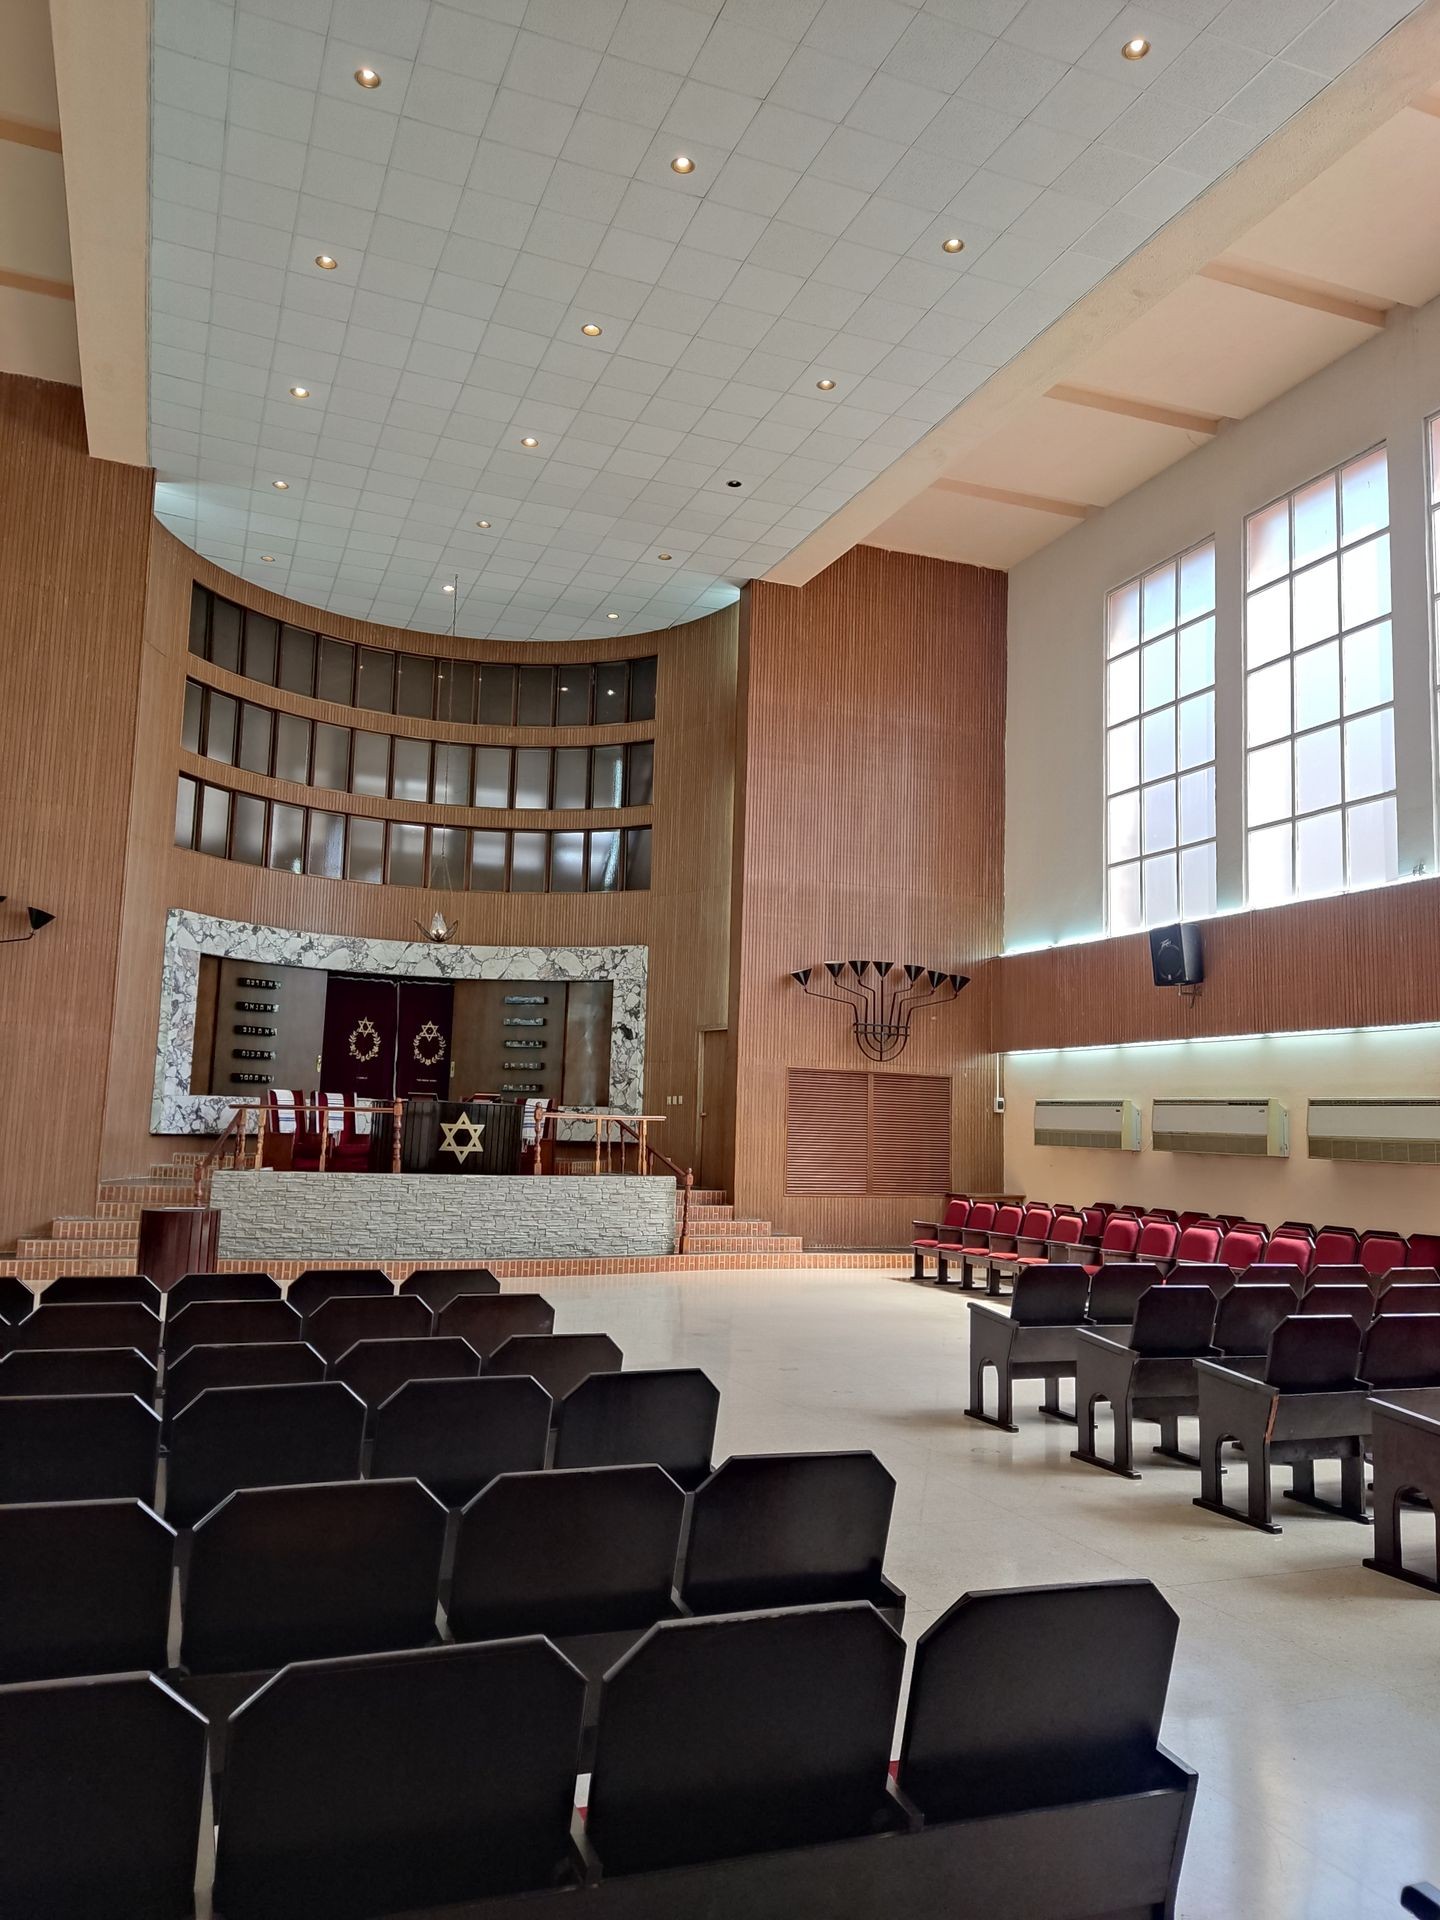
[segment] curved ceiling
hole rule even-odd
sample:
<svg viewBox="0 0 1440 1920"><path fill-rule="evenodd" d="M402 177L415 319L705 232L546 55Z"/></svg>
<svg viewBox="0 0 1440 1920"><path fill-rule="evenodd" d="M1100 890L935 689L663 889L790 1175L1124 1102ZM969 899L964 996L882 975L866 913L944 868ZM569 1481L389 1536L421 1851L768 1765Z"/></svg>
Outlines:
<svg viewBox="0 0 1440 1920"><path fill-rule="evenodd" d="M216 563L316 606L407 627L545 641L664 626L708 611L781 562L1083 296L1413 11L1413 0L1146 0L561 0L155 0L151 112L150 441L160 518ZM1134 34L1152 43L1144 59L1121 57Z"/></svg>

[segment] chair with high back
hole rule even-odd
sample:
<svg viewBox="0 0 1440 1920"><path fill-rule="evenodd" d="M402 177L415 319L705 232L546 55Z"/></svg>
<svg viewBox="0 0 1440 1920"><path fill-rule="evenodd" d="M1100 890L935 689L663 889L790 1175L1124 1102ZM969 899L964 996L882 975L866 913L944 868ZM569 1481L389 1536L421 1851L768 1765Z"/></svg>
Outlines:
<svg viewBox="0 0 1440 1920"><path fill-rule="evenodd" d="M981 1302L970 1302L970 1394L966 1416L1013 1432L1013 1383L1017 1380L1043 1380L1042 1411L1058 1418L1074 1418L1060 1407L1058 1398L1060 1378L1074 1377L1074 1329L1084 1322L1091 1278L1084 1267L1050 1265L1027 1269L1017 1276L1008 1316ZM997 1412L992 1417L984 1412L984 1376L993 1366L997 1379Z"/></svg>
<svg viewBox="0 0 1440 1920"><path fill-rule="evenodd" d="M1372 1284L1372 1278L1358 1261L1346 1263L1315 1263L1306 1276L1307 1287L1322 1284Z"/></svg>
<svg viewBox="0 0 1440 1920"><path fill-rule="evenodd" d="M327 1378L342 1381L354 1390L365 1403L370 1428L383 1402L409 1381L423 1379L468 1379L481 1373L481 1356L463 1339L433 1335L427 1338L359 1340L327 1368Z"/></svg>
<svg viewBox="0 0 1440 1920"><path fill-rule="evenodd" d="M1181 1226L1174 1249L1173 1262L1175 1266L1216 1264L1223 1231L1211 1218L1203 1216Z"/></svg>
<svg viewBox="0 0 1440 1920"><path fill-rule="evenodd" d="M936 1260L937 1280L943 1282L946 1276L946 1249L955 1244L964 1228L971 1210L971 1202L965 1195L949 1195L941 1218L938 1222L916 1220L912 1221L913 1238L910 1244L913 1256L911 1277L918 1282L926 1279L925 1262L928 1257Z"/></svg>
<svg viewBox="0 0 1440 1920"><path fill-rule="evenodd" d="M1310 1288L1298 1302L1295 1311L1301 1315L1328 1314L1347 1314L1353 1317L1362 1332L1369 1326L1375 1312L1376 1298L1370 1287L1358 1284L1342 1285L1320 1284Z"/></svg>
<svg viewBox="0 0 1440 1920"><path fill-rule="evenodd" d="M48 1304L42 1302L24 1320L4 1330L0 1343L6 1350L119 1347L136 1349L154 1363L160 1354L162 1324L158 1314L148 1306L135 1302Z"/></svg>
<svg viewBox="0 0 1440 1920"><path fill-rule="evenodd" d="M1016 1252L1018 1234L1025 1214L1024 1206L1016 1202L1007 1202L999 1205L988 1227L975 1228L973 1215L965 1230L961 1247L957 1256L961 1264L961 1284L964 1289L988 1285L988 1263L992 1254Z"/></svg>
<svg viewBox="0 0 1440 1920"><path fill-rule="evenodd" d="M623 1359L620 1348L605 1334L512 1336L486 1358L486 1373L531 1375L550 1394L557 1405L590 1374L620 1371Z"/></svg>
<svg viewBox="0 0 1440 1920"><path fill-rule="evenodd" d="M167 1369L185 1356L192 1347L257 1343L270 1344L302 1340L304 1323L295 1308L282 1300L272 1298L233 1302L197 1302L187 1306L166 1321L164 1341Z"/></svg>
<svg viewBox="0 0 1440 1920"><path fill-rule="evenodd" d="M365 1404L344 1384L333 1382L207 1388L189 1401L170 1425L165 1498L165 1518L178 1528L192 1526L238 1488L341 1481L360 1477L365 1421Z"/></svg>
<svg viewBox="0 0 1440 1920"><path fill-rule="evenodd" d="M1408 1250L1404 1237L1387 1230L1369 1230L1360 1235L1358 1259L1371 1281L1376 1280L1392 1269L1407 1264Z"/></svg>
<svg viewBox="0 0 1440 1920"><path fill-rule="evenodd" d="M1276 1230L1270 1237L1261 1260L1254 1264L1294 1266L1303 1275L1308 1273L1315 1260L1314 1234L1292 1223Z"/></svg>
<svg viewBox="0 0 1440 1920"><path fill-rule="evenodd" d="M159 1456L160 1420L153 1408L131 1393L96 1395L67 1394L0 1399L0 1504L130 1498L153 1504Z"/></svg>
<svg viewBox="0 0 1440 1920"><path fill-rule="evenodd" d="M964 1255L971 1250L980 1255L988 1250L988 1242L979 1237L989 1231L998 1211L996 1203L989 1201L975 1201L970 1203L964 1224L955 1231L955 1240L946 1242L945 1267L942 1272L937 1261L937 1280L948 1285L948 1268L951 1261L959 1261L962 1287L965 1281Z"/></svg>
<svg viewBox="0 0 1440 1920"><path fill-rule="evenodd" d="M325 1378L325 1362L315 1349L298 1339L271 1343L255 1342L227 1345L213 1344L191 1345L178 1359L166 1362L164 1416L167 1428L180 1411L206 1389L289 1385L318 1382Z"/></svg>
<svg viewBox="0 0 1440 1920"><path fill-rule="evenodd" d="M1315 1237L1315 1265L1342 1265L1358 1262L1359 1235L1348 1227L1325 1225L1319 1228Z"/></svg>
<svg viewBox="0 0 1440 1920"><path fill-rule="evenodd" d="M1141 1230L1141 1222L1135 1214L1117 1210L1108 1215L1098 1245L1094 1250L1093 1256L1082 1261L1082 1270L1093 1275L1105 1264L1114 1261L1125 1263L1133 1261Z"/></svg>
<svg viewBox="0 0 1440 1920"><path fill-rule="evenodd" d="M551 1398L532 1378L482 1377L408 1380L387 1397L377 1410L370 1472L374 1478L416 1478L447 1506L460 1507L499 1474L541 1470L545 1467L552 1414Z"/></svg>
<svg viewBox="0 0 1440 1920"><path fill-rule="evenodd" d="M277 1299L282 1297L281 1285L267 1273L250 1271L233 1273L215 1272L195 1272L184 1274L166 1294L167 1314L172 1316L193 1303Z"/></svg>
<svg viewBox="0 0 1440 1920"><path fill-rule="evenodd" d="M1076 1405L1080 1441L1071 1458L1136 1479L1133 1460L1135 1420L1158 1423L1164 1455L1173 1458L1178 1454L1178 1419L1199 1410L1193 1360L1216 1355L1213 1338L1218 1302L1211 1289L1171 1279L1162 1287L1152 1288L1137 1302L1131 1327L1103 1331L1084 1328L1077 1330ZM1103 1401L1112 1407L1114 1459L1103 1459L1096 1446L1096 1405Z"/></svg>
<svg viewBox="0 0 1440 1920"><path fill-rule="evenodd" d="M993 1296L1001 1294L1001 1280L1013 1281L1016 1274L1026 1267L1047 1263L1050 1257L1048 1244L1053 1232L1055 1211L1051 1206L1040 1204L1027 1204L1015 1233L1012 1250L1008 1252L997 1251L970 1263L977 1279L984 1277L987 1292Z"/></svg>
<svg viewBox="0 0 1440 1920"><path fill-rule="evenodd" d="M1406 1261L1410 1267L1440 1269L1440 1234L1417 1232L1408 1236Z"/></svg>
<svg viewBox="0 0 1440 1920"><path fill-rule="evenodd" d="M1398 1315L1430 1314L1440 1312L1440 1280L1433 1284L1419 1283L1387 1286L1376 1303L1375 1312L1377 1318ZM0 1381L4 1381L4 1366L0 1363Z"/></svg>
<svg viewBox="0 0 1440 1920"><path fill-rule="evenodd" d="M145 1306L158 1315L164 1295L146 1276L137 1274L115 1275L61 1275L50 1281L40 1296L40 1305L110 1305L135 1304Z"/></svg>
<svg viewBox="0 0 1440 1920"><path fill-rule="evenodd" d="M0 1506L0 1683L165 1668L175 1530L139 1500L122 1499Z"/></svg>
<svg viewBox="0 0 1440 1920"><path fill-rule="evenodd" d="M433 1312L437 1314L458 1295L500 1294L500 1282L487 1267L471 1268L416 1269L401 1282L398 1291L402 1297L419 1296Z"/></svg>
<svg viewBox="0 0 1440 1920"><path fill-rule="evenodd" d="M389 1297L334 1296L324 1301L304 1319L304 1337L329 1363L337 1360L360 1340L427 1339L433 1331L433 1313L427 1304L415 1294L402 1298L392 1293Z"/></svg>
<svg viewBox="0 0 1440 1920"><path fill-rule="evenodd" d="M0 1397L78 1394L133 1394L149 1404L156 1398L157 1366L134 1349L107 1347L102 1348L22 1349L0 1356Z"/></svg>
<svg viewBox="0 0 1440 1920"><path fill-rule="evenodd" d="M539 1336L554 1332L554 1309L548 1300L534 1293L472 1294L467 1292L457 1295L436 1311L435 1334L464 1338L487 1360L506 1340L516 1336Z"/></svg>
<svg viewBox="0 0 1440 1920"><path fill-rule="evenodd" d="M1399 1389L1440 1388L1440 1312L1397 1314L1376 1319L1365 1333L1361 1351L1360 1374L1374 1393L1381 1393Z"/></svg>
<svg viewBox="0 0 1440 1920"><path fill-rule="evenodd" d="M555 1410L556 1434L553 1465L558 1468L655 1463L690 1492L712 1473L712 1455L720 1398L718 1390L701 1369L677 1367L591 1373L572 1388Z"/></svg>
<svg viewBox="0 0 1440 1920"><path fill-rule="evenodd" d="M1266 1228L1256 1223L1241 1221L1230 1226L1223 1237L1216 1258L1220 1264L1228 1266L1239 1275L1252 1265L1265 1259L1269 1236Z"/></svg>
<svg viewBox="0 0 1440 1920"><path fill-rule="evenodd" d="M1297 1301L1302 1298L1312 1284L1307 1276L1298 1265L1288 1262L1272 1262L1268 1258L1255 1262L1244 1270L1243 1278L1251 1284L1282 1284L1290 1287Z"/></svg>
<svg viewBox="0 0 1440 1920"><path fill-rule="evenodd" d="M381 1269L339 1269L309 1268L302 1272L286 1289L286 1300L303 1316L311 1315L324 1301L336 1296L355 1297L359 1296L380 1297L393 1296L396 1290L393 1283Z"/></svg>
<svg viewBox="0 0 1440 1920"><path fill-rule="evenodd" d="M1219 1299L1237 1285L1237 1277L1231 1268L1215 1263L1188 1263L1172 1267L1169 1278L1170 1284L1203 1285L1209 1288Z"/></svg>

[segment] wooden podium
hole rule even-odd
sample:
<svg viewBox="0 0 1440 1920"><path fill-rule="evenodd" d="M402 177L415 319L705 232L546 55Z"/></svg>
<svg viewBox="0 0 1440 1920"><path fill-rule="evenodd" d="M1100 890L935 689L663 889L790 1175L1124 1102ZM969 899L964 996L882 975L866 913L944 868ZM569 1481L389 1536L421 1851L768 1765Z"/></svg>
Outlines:
<svg viewBox="0 0 1440 1920"><path fill-rule="evenodd" d="M168 1291L186 1272L215 1272L218 1255L220 1210L198 1207L166 1207L141 1210L136 1271L148 1276L162 1291Z"/></svg>

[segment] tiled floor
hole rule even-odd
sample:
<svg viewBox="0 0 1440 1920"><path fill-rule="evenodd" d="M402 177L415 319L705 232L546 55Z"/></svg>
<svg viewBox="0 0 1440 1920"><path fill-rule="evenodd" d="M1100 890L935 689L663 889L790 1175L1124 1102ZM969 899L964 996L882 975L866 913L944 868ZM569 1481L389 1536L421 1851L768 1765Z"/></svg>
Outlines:
<svg viewBox="0 0 1440 1920"><path fill-rule="evenodd" d="M628 1365L701 1364L722 1390L717 1458L734 1451L872 1447L896 1477L898 1493L887 1571L908 1594L911 1640L965 1589L1142 1574L1156 1581L1180 1615L1180 1639L1163 1738L1201 1777L1178 1909L1183 1920L1397 1920L1399 1887L1412 1878L1440 1879L1440 1599L1362 1569L1370 1531L1281 1502L1284 1534L1273 1538L1204 1514L1190 1504L1199 1475L1137 1453L1143 1479L1129 1483L1070 1461L1074 1430L1038 1416L1038 1386L1017 1389L1019 1434L1011 1436L965 1421L966 1302L873 1273L743 1272L546 1280L560 1331L606 1330L621 1344Z"/></svg>

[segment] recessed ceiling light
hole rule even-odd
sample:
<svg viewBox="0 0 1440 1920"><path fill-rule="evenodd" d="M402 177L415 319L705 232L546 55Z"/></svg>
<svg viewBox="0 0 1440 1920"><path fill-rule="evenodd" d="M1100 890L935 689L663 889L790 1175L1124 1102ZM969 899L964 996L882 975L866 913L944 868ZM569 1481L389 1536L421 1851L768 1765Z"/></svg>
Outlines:
<svg viewBox="0 0 1440 1920"><path fill-rule="evenodd" d="M335 257L323 253L315 257L315 264L323 270L333 270L339 265Z"/></svg>
<svg viewBox="0 0 1440 1920"><path fill-rule="evenodd" d="M953 255L963 251L965 243L959 236L951 236L942 241L942 250Z"/></svg>
<svg viewBox="0 0 1440 1920"><path fill-rule="evenodd" d="M1151 49L1151 42L1142 36L1136 36L1123 44L1121 51L1124 58L1131 61L1136 61L1144 58Z"/></svg>
<svg viewBox="0 0 1440 1920"><path fill-rule="evenodd" d="M354 77L358 85L366 89L374 89L379 87L381 83L381 76L372 68L368 66L362 66L356 70Z"/></svg>
<svg viewBox="0 0 1440 1920"><path fill-rule="evenodd" d="M522 436L521 445L528 449L534 449L538 447L539 443L535 436Z"/></svg>
<svg viewBox="0 0 1440 1920"><path fill-rule="evenodd" d="M817 389L825 392L834 391L836 384L835 380L831 378L823 378L816 382Z"/></svg>
<svg viewBox="0 0 1440 1920"><path fill-rule="evenodd" d="M491 526L491 522L487 519L480 519L475 523L478 528L484 530L488 530Z"/></svg>
<svg viewBox="0 0 1440 1920"><path fill-rule="evenodd" d="M734 489L741 487L742 483L739 479L731 479L726 482L727 487Z"/></svg>
<svg viewBox="0 0 1440 1920"><path fill-rule="evenodd" d="M604 329L598 324L592 322L582 325L581 332L587 337L593 338L601 336Z"/></svg>
<svg viewBox="0 0 1440 1920"><path fill-rule="evenodd" d="M660 552L657 556L660 561L667 561L671 560L673 556L668 552Z"/></svg>
<svg viewBox="0 0 1440 1920"><path fill-rule="evenodd" d="M292 386L289 390L291 396L298 399L304 399L310 397L310 388L303 386Z"/></svg>
<svg viewBox="0 0 1440 1920"><path fill-rule="evenodd" d="M454 584L448 582L443 584L442 591L447 594L454 594L456 589Z"/></svg>
<svg viewBox="0 0 1440 1920"><path fill-rule="evenodd" d="M275 556L272 554L263 554L259 557L263 563L271 564L275 563Z"/></svg>
<svg viewBox="0 0 1440 1920"><path fill-rule="evenodd" d="M272 481L272 487L276 490L288 490L289 482L283 479L276 479Z"/></svg>
<svg viewBox="0 0 1440 1920"><path fill-rule="evenodd" d="M672 170L679 174L689 174L695 170L695 162L689 157L682 154L675 157L670 164Z"/></svg>
<svg viewBox="0 0 1440 1920"><path fill-rule="evenodd" d="M611 621L616 621L620 618L618 612L607 612L606 618Z"/></svg>

